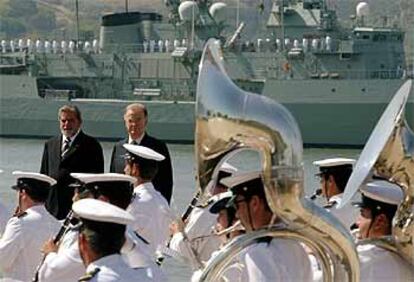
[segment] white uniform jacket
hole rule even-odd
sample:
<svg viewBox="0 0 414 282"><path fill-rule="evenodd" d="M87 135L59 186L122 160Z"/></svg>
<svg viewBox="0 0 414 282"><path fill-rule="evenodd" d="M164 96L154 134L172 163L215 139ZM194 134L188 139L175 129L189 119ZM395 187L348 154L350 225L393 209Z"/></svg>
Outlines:
<svg viewBox="0 0 414 282"><path fill-rule="evenodd" d="M360 272L361 274L360 281L368 282L391 281L397 281L401 282L406 281L414 281L414 268L396 254L372 244L363 245L357 246L357 249L361 265Z"/></svg>
<svg viewBox="0 0 414 282"><path fill-rule="evenodd" d="M74 230L70 230L63 238L57 253L53 252L48 254L39 272L39 282L53 282L57 281L62 282L70 282L77 281L78 278L85 274L85 267L79 253L78 242L78 231ZM132 232L128 230L126 236L126 242L121 250L121 254L123 259L130 268L143 268L147 273L148 277L152 278L153 281L166 281L164 274L158 265L156 265L147 245L138 238Z"/></svg>
<svg viewBox="0 0 414 282"><path fill-rule="evenodd" d="M355 220L358 214L358 210L356 209L349 203L345 206L340 209L337 209L337 206L341 203L343 195L343 193L330 197L328 204L325 207L327 210L337 217L347 230L349 230L351 225L357 220Z"/></svg>
<svg viewBox="0 0 414 282"><path fill-rule="evenodd" d="M155 281L163 282L168 280L167 277L159 266L155 262L152 250L149 245L142 241L132 230L128 229L126 233L126 241L121 250L122 257L127 264L132 268L138 268L145 269L148 277Z"/></svg>
<svg viewBox="0 0 414 282"><path fill-rule="evenodd" d="M113 254L99 259L89 264L86 270L86 275L80 278L79 281L83 281L112 282L112 281L117 282L146 281L152 281L147 276L145 269L133 269L128 266L124 261L121 256L117 254Z"/></svg>
<svg viewBox="0 0 414 282"><path fill-rule="evenodd" d="M41 261L43 256L40 250L44 242L48 239L52 238L58 231L61 224L51 215L47 211L43 205L37 205L28 209L19 216L12 217L7 224L3 235L0 240L0 267L4 277L24 281L31 281L37 268Z"/></svg>
<svg viewBox="0 0 414 282"><path fill-rule="evenodd" d="M228 281L281 281L285 282L290 281L294 282L301 281L312 281L313 279L309 258L303 247L299 243L292 240L284 239L268 239L266 238L255 244L251 245L245 249L235 258L233 263L225 270L223 280Z"/></svg>
<svg viewBox="0 0 414 282"><path fill-rule="evenodd" d="M4 230L8 220L10 217L8 210L5 205L1 202L0 203L0 235L2 234Z"/></svg>
<svg viewBox="0 0 414 282"><path fill-rule="evenodd" d="M63 282L73 282L85 273L85 267L79 254L78 241L78 231L71 229L63 236L57 252L52 252L47 255L43 264L39 271L39 282L52 282L56 281Z"/></svg>
<svg viewBox="0 0 414 282"><path fill-rule="evenodd" d="M192 248L202 262L206 262L210 258L212 253L218 249L221 243L218 236L212 236L213 229L216 223L217 215L209 213L209 207L203 208L194 207L188 218L188 222L184 229L187 238L180 232L176 233L171 239L170 244L170 248L177 252L187 260L191 264L194 269L198 269L198 264L195 260L190 248Z"/></svg>
<svg viewBox="0 0 414 282"><path fill-rule="evenodd" d="M135 187L134 192L135 196L132 202L129 206L127 210L129 212L136 218L132 227L134 231L141 235L145 240L149 242L153 253L161 246L165 246L169 237L169 225L173 218L173 214L171 212L168 204L164 197L159 192L155 190L153 185L150 181Z"/></svg>

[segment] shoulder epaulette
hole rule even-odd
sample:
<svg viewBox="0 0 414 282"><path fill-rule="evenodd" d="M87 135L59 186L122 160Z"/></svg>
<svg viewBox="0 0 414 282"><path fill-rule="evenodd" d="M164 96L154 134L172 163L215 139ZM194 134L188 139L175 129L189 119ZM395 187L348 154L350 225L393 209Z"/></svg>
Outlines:
<svg viewBox="0 0 414 282"><path fill-rule="evenodd" d="M95 268L95 269L89 272L83 276L79 278L78 282L83 282L91 280L100 270L100 268Z"/></svg>
<svg viewBox="0 0 414 282"><path fill-rule="evenodd" d="M137 232L135 230L134 232L137 237L138 238L144 243L148 245L149 245L149 242Z"/></svg>
<svg viewBox="0 0 414 282"><path fill-rule="evenodd" d="M27 215L27 212L20 212L14 215L14 216L18 218L21 218Z"/></svg>
<svg viewBox="0 0 414 282"><path fill-rule="evenodd" d="M333 207L338 203L335 201L330 201L332 202L328 202L324 207L324 208L328 209Z"/></svg>

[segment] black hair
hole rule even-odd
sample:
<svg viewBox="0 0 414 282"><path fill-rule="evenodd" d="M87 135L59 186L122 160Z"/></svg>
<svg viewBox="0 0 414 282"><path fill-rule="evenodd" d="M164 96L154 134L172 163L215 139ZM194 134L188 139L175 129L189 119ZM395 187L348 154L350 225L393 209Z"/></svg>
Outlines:
<svg viewBox="0 0 414 282"><path fill-rule="evenodd" d="M236 194L239 194L244 196L247 202L249 202L253 196L256 196L263 201L266 210L270 211L265 194L264 187L264 185L261 179L262 178L256 178L238 185L232 188L232 191L234 191L233 189L237 190ZM244 189L247 188L246 190Z"/></svg>
<svg viewBox="0 0 414 282"><path fill-rule="evenodd" d="M49 194L50 186L48 183L34 179L28 178L22 178L18 180L18 183L16 187L20 191L24 190L34 202L40 202L44 203L47 199Z"/></svg>
<svg viewBox="0 0 414 282"><path fill-rule="evenodd" d="M153 180L158 171L158 165L157 161L149 159L139 157L135 155L129 154L130 155L129 159L126 160L132 163L130 164L134 164L138 165L140 176L142 179L151 181L152 180Z"/></svg>
<svg viewBox="0 0 414 282"><path fill-rule="evenodd" d="M106 181L104 182L94 182L89 184L83 185L83 189L80 189L80 197L83 198L87 197L86 192L90 192L94 198L98 198L100 195L107 197L110 203L123 209L127 208L131 202L133 193L133 186L131 183L124 181Z"/></svg>
<svg viewBox="0 0 414 282"><path fill-rule="evenodd" d="M338 166L325 168L322 170L321 168L321 177L322 177L326 180L328 180L331 174L334 179L337 187L339 191L343 192L349 179L351 175L353 170L352 165L341 165L343 166Z"/></svg>
<svg viewBox="0 0 414 282"><path fill-rule="evenodd" d="M231 226L232 225L233 225L236 220L236 211L234 207L226 207L226 209L228 225L226 228Z"/></svg>
<svg viewBox="0 0 414 282"><path fill-rule="evenodd" d="M371 212L372 218L372 222L374 222L375 218L381 214L384 214L387 218L390 223L392 222L393 218L394 217L397 210L398 205L389 204L382 202L369 198L364 195L362 195L362 197L363 207L368 208Z"/></svg>
<svg viewBox="0 0 414 282"><path fill-rule="evenodd" d="M125 236L126 226L124 225L114 223L93 221L81 218L82 224L79 232L85 236L89 246L93 252L97 254L101 257L119 253L122 247L125 242Z"/></svg>

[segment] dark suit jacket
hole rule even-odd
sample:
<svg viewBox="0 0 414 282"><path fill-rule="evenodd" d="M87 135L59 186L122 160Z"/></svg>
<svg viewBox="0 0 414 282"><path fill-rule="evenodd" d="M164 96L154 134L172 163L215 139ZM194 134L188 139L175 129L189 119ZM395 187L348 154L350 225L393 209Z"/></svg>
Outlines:
<svg viewBox="0 0 414 282"><path fill-rule="evenodd" d="M164 156L166 159L158 163L158 172L152 182L156 190L157 190L164 196L166 200L170 203L173 187L173 177L171 161L169 152L167 147L165 143L145 133L144 137L141 141L140 145L150 148ZM120 141L114 145L111 158L110 168L110 172L120 173L124 173L125 162L123 156L127 152L122 145L128 143L128 138L125 139Z"/></svg>
<svg viewBox="0 0 414 282"><path fill-rule="evenodd" d="M78 135L73 142L67 154L61 159L62 135L51 138L45 143L40 172L49 176L57 180L57 184L51 189L46 205L47 210L58 219L63 219L71 209L73 193L73 189L67 186L75 181L69 174L73 172L92 173L104 173L104 163L102 147L96 139L87 135L80 131Z"/></svg>

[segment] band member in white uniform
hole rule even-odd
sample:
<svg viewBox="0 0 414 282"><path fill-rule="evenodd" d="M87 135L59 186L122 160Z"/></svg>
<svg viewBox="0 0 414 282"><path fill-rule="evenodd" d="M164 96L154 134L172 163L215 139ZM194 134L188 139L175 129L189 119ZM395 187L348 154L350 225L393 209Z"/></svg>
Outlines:
<svg viewBox="0 0 414 282"><path fill-rule="evenodd" d="M126 226L133 223L134 219L131 214L120 208L106 202L94 199L82 199L74 203L72 207L74 213L79 217L81 222L78 239L80 254L83 262L86 267L86 274L77 281L121 282L140 281L152 281L146 276L146 272L141 269L133 269L128 266L120 255L120 251L125 242L125 238Z"/></svg>
<svg viewBox="0 0 414 282"><path fill-rule="evenodd" d="M219 248L220 242L219 237L212 234L216 221L217 215L211 213L209 209L215 202L218 198L213 196L208 202L203 205L196 205L189 214L187 219L183 219L186 220L184 229L180 231L179 224L175 223L171 224L170 229L173 235L168 246L179 254L191 265L193 269L198 269L200 266L200 262L206 262L211 256L211 254ZM237 169L224 161L223 166L219 167L218 173L213 173L212 179L207 187L212 195L217 195L228 190L226 189L228 188L219 183L222 178L231 176Z"/></svg>
<svg viewBox="0 0 414 282"><path fill-rule="evenodd" d="M42 257L40 249L44 241L56 234L59 229L60 224L52 215L48 213L44 205L48 195L50 187L57 183L54 179L43 174L28 172L17 171L13 172L17 179L17 184L11 188L16 190L18 197L18 205L15 215L8 221L3 235L0 240L0 266L3 277L20 281L31 281L37 266L41 261Z"/></svg>
<svg viewBox="0 0 414 282"><path fill-rule="evenodd" d="M151 182L157 172L158 166L158 162L164 160L164 156L144 146L128 144L123 145L127 152L125 156L126 161L125 170L125 174L136 178L133 200L127 210L134 216L135 220L132 229L142 236L149 243L155 258L157 256L156 251L165 247L169 238L169 224L175 218L165 198L156 190Z"/></svg>
<svg viewBox="0 0 414 282"><path fill-rule="evenodd" d="M85 273L85 267L80 256L78 245L78 231L75 224L65 235L58 248L51 240L45 244L44 249L48 254L39 272L39 281L43 282L52 281L68 282L75 280ZM82 198L94 198L99 200L108 202L122 209L126 209L131 201L132 197L133 185L136 179L128 175L110 173L102 174L72 173L71 176L79 182L75 187L75 196L73 200L76 201ZM123 258L131 268L139 268L144 269L147 273L148 277L154 278L155 281L164 281L164 276L160 269L154 262L149 246L130 230L128 230L126 236L126 241L121 250L121 254Z"/></svg>
<svg viewBox="0 0 414 282"><path fill-rule="evenodd" d="M232 271L231 281L312 281L312 273L308 256L299 242L287 239L275 239L268 237L259 240L241 251L235 259L235 263L229 267L239 269L238 277L234 277L235 273ZM271 220L274 215L267 204L262 180L262 176L260 172L250 172L223 179L221 182L232 190L233 196L227 205L235 207L236 212L236 216L245 228L247 233L253 231L264 228L270 224Z"/></svg>
<svg viewBox="0 0 414 282"><path fill-rule="evenodd" d="M0 203L0 237L3 232L8 220L10 217L9 213L5 205L1 202ZM0 169L0 174L4 173L2 172L4 171Z"/></svg>
<svg viewBox="0 0 414 282"><path fill-rule="evenodd" d="M228 202L232 197L233 195L231 191L227 191L213 196L210 200L211 204L209 209L210 213L214 214L216 216L215 235L219 238L221 242L221 246L211 254L210 260L214 259L216 255L220 252L220 248L224 246L228 242L235 237L245 232L239 221L235 217L236 210L231 206L227 206ZM225 277L230 280L231 277L238 277L239 272L236 268L234 275L230 269L226 269ZM199 269L194 272L191 281L198 281L202 273L203 269ZM236 227L236 223L238 227Z"/></svg>
<svg viewBox="0 0 414 282"><path fill-rule="evenodd" d="M390 281L414 281L414 268L406 261L396 253L376 245L372 241L364 243L363 239L379 239L385 236L391 235L392 220L399 205L403 198L403 193L401 187L387 181L381 180L375 180L361 187L362 201L354 204L360 208L360 214L357 219L357 224L359 228L358 239L360 239L357 249L361 265L361 281L367 282Z"/></svg>
<svg viewBox="0 0 414 282"><path fill-rule="evenodd" d="M338 210L337 207L341 202L344 190L351 174L353 170L354 159L342 158L333 158L329 159L325 159L313 162L313 164L319 167L319 172L317 175L320 179L320 187L322 194L326 200L325 208L338 218L348 230L355 222L355 217L356 215L355 210L350 203Z"/></svg>

